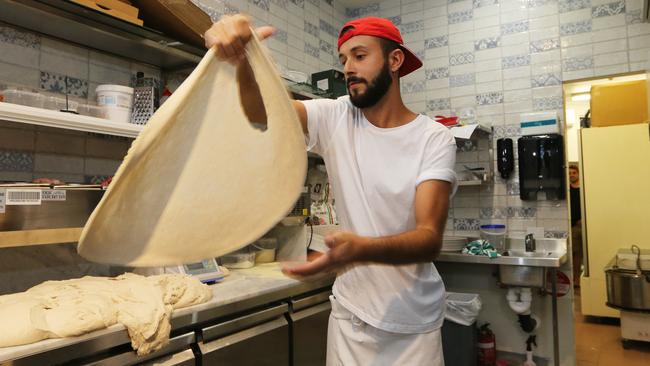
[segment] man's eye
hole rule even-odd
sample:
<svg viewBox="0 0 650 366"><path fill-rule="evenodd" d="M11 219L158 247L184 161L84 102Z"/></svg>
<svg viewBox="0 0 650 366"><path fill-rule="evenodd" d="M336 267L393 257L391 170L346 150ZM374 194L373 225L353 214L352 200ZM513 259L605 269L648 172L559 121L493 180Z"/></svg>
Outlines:
<svg viewBox="0 0 650 366"><path fill-rule="evenodd" d="M366 56L364 55L356 55L356 59L361 60Z"/></svg>

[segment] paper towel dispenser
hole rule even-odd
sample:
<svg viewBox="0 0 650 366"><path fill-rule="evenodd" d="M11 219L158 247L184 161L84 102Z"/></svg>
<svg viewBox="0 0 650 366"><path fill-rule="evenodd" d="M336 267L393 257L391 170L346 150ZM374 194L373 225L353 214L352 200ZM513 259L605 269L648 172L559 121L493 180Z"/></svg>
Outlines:
<svg viewBox="0 0 650 366"><path fill-rule="evenodd" d="M523 200L538 200L538 192L544 192L547 200L560 200L565 198L564 155L564 150L563 137L558 134L546 134L538 135L524 136L518 139L519 182L520 186L520 198Z"/></svg>

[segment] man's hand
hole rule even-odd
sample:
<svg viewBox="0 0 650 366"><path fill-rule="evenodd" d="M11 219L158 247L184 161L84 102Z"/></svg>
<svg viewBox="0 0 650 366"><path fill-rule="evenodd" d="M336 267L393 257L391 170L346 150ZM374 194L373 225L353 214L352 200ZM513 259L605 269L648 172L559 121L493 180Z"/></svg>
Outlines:
<svg viewBox="0 0 650 366"><path fill-rule="evenodd" d="M245 51L245 47L252 37L250 18L240 13L235 15L226 15L218 22L213 24L211 28L206 31L204 35L205 44L207 48L215 47L217 57L230 63L236 66L246 57ZM255 30L258 37L262 40L268 37L274 33L275 28L268 26L263 26Z"/></svg>
<svg viewBox="0 0 650 366"><path fill-rule="evenodd" d="M363 260L363 253L371 238L364 237L348 232L339 232L325 237L325 243L330 250L309 263L303 264L289 268L285 266L282 271L289 276L309 276L323 272L333 272L346 265Z"/></svg>

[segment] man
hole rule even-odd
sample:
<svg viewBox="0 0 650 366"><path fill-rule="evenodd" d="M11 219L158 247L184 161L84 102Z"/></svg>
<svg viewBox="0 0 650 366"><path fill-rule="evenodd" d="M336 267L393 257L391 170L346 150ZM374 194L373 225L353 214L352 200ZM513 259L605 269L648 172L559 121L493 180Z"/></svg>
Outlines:
<svg viewBox="0 0 650 366"><path fill-rule="evenodd" d="M581 210L580 187L579 170L578 165L572 163L569 167L570 195L570 208L571 230L571 237L573 265L573 274L574 288L579 288L582 260L583 256L582 249L582 241Z"/></svg>
<svg viewBox="0 0 650 366"><path fill-rule="evenodd" d="M332 310L329 323L327 365L443 365L440 328L444 319L444 285L432 262L439 253L451 195L456 184L454 170L456 145L453 137L446 128L427 117L410 111L402 102L398 79L420 67L422 62L404 46L398 29L387 19L370 17L349 22L343 27L338 40L339 57L346 79L349 95L333 100L292 101L304 131L309 137L308 148L324 158L334 194L340 223L345 231L326 238L329 251L309 263L284 270L290 275L306 276L325 271L337 271L337 278L333 287ZM236 65L242 103L250 121L264 121L265 114L253 76L246 60L244 48L251 35L248 19L240 14L217 22L205 35L207 47L216 47L218 56ZM255 30L260 38L268 37L274 29L264 26Z"/></svg>

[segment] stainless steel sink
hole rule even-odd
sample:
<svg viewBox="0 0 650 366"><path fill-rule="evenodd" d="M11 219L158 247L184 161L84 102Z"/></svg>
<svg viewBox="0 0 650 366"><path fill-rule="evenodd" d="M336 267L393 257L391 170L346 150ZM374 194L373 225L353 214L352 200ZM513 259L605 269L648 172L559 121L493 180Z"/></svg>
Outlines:
<svg viewBox="0 0 650 366"><path fill-rule="evenodd" d="M518 257L523 257L527 258L531 257L540 258L550 257L550 258L554 257L555 253L551 252L530 252L515 250L509 250L505 252L504 251L503 256Z"/></svg>

